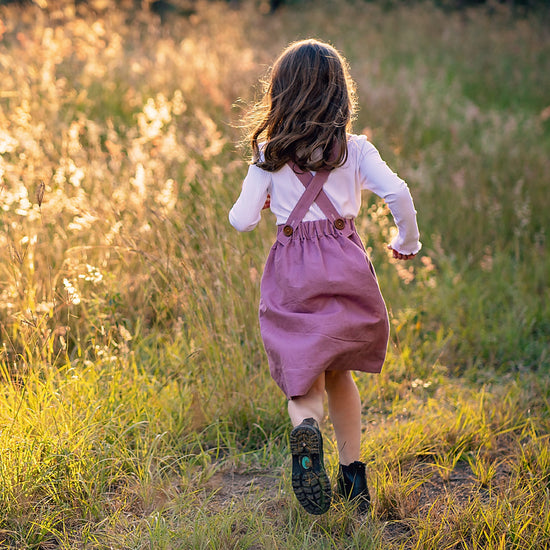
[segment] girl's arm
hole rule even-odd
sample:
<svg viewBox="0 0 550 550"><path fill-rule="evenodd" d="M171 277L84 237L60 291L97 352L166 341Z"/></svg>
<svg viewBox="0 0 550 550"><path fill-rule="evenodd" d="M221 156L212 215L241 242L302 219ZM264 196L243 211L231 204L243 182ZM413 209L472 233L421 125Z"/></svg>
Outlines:
<svg viewBox="0 0 550 550"><path fill-rule="evenodd" d="M376 148L365 139L363 146L363 155L359 162L359 171L362 187L368 189L384 199L391 212L398 229L398 234L388 246L393 252L394 258L403 259L412 259L421 248L414 204L407 184L392 171L382 159Z"/></svg>
<svg viewBox="0 0 550 550"><path fill-rule="evenodd" d="M250 231L254 229L261 219L261 210L265 207L267 200L269 187L271 183L271 177L270 173L261 169L254 165L250 165L247 175L243 182L241 193L239 197L229 212L229 220L232 226L239 231Z"/></svg>

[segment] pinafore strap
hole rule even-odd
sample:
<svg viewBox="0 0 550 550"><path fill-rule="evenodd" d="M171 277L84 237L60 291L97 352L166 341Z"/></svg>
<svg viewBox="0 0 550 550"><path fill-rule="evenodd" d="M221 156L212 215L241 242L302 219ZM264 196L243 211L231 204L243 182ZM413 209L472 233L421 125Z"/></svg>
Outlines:
<svg viewBox="0 0 550 550"><path fill-rule="evenodd" d="M342 235L349 236L352 232L351 226L342 218L324 191L323 186L327 179L330 172L326 169L320 170L314 175L310 172L301 172L295 163L289 163L290 167L306 189L298 201L287 220L285 225L282 230L278 232L277 240L283 245L287 243L296 229L298 225L303 219L313 202L315 202L323 212L327 218Z"/></svg>

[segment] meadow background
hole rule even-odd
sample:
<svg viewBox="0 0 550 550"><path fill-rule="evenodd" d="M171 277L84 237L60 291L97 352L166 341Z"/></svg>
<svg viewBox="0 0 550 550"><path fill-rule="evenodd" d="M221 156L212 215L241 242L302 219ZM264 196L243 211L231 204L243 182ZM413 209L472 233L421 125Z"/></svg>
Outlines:
<svg viewBox="0 0 550 550"><path fill-rule="evenodd" d="M536 11L520 14L497 2L471 9L443 10L427 3L295 0L270 15L256 3L197 3L192 12L166 19L120 5L46 3L0 8L0 548L51 549L542 549L550 547L550 396L549 365L550 313L548 236L550 197L550 37L548 13ZM248 152L237 147L243 115L261 91L258 82L281 49L291 40L313 36L332 42L349 59L361 102L354 131L366 133L392 168L408 181L416 204L424 248L414 262L396 263L385 248L394 227L384 202L366 194L358 227L375 265L391 316L392 337L383 374L357 377L364 405L364 448L373 502L371 514L363 519L338 500L324 517L308 516L296 502L290 487L286 403L270 378L257 326L259 279L274 233L274 218L268 213L254 232L240 235L228 225L227 213L239 192ZM327 422L327 463L332 476L337 472L337 455Z"/></svg>

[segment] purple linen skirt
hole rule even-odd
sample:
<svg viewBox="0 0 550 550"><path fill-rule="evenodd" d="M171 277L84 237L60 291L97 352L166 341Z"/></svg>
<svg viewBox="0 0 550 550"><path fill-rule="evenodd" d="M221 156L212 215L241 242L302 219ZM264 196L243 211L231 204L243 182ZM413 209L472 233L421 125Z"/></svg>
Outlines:
<svg viewBox="0 0 550 550"><path fill-rule="evenodd" d="M261 296L259 308L260 330L268 358L271 376L289 399L305 395L319 375L327 370L353 370L374 373L380 372L385 359L389 334L389 325L386 307L378 285L374 269L351 220L345 221L353 230L349 237L345 237L327 220L300 223L285 246L276 240L267 259L261 283Z"/></svg>

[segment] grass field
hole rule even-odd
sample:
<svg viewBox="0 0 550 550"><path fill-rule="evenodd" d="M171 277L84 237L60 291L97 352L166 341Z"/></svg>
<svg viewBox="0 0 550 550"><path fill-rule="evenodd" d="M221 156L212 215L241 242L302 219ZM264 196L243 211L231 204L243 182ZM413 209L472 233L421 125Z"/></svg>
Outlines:
<svg viewBox="0 0 550 550"><path fill-rule="evenodd" d="M121 9L75 14L71 3L51 8L1 6L0 16L0 548L65 549L542 549L550 547L550 316L548 223L550 171L550 35L547 16L535 13L518 19L502 6L447 13L424 3L384 10L369 2L294 2L270 16L250 4L199 3L196 13L161 25L154 17ZM368 134L392 168L408 181L417 207L424 248L414 263L396 263L385 248L392 231L392 220L382 201L366 194L358 226L375 265L391 317L392 333L387 362L381 376L357 376L364 407L364 456L374 503L370 517L361 518L339 501L322 517L309 516L298 506L290 487L286 403L269 375L257 324L259 278L274 235L274 220L268 213L254 233L238 235L226 221L246 170L246 151L238 148L240 120L259 92L258 80L288 41L311 36L330 41L349 59L362 106L354 130ZM337 455L327 421L327 463L332 476L337 472Z"/></svg>

